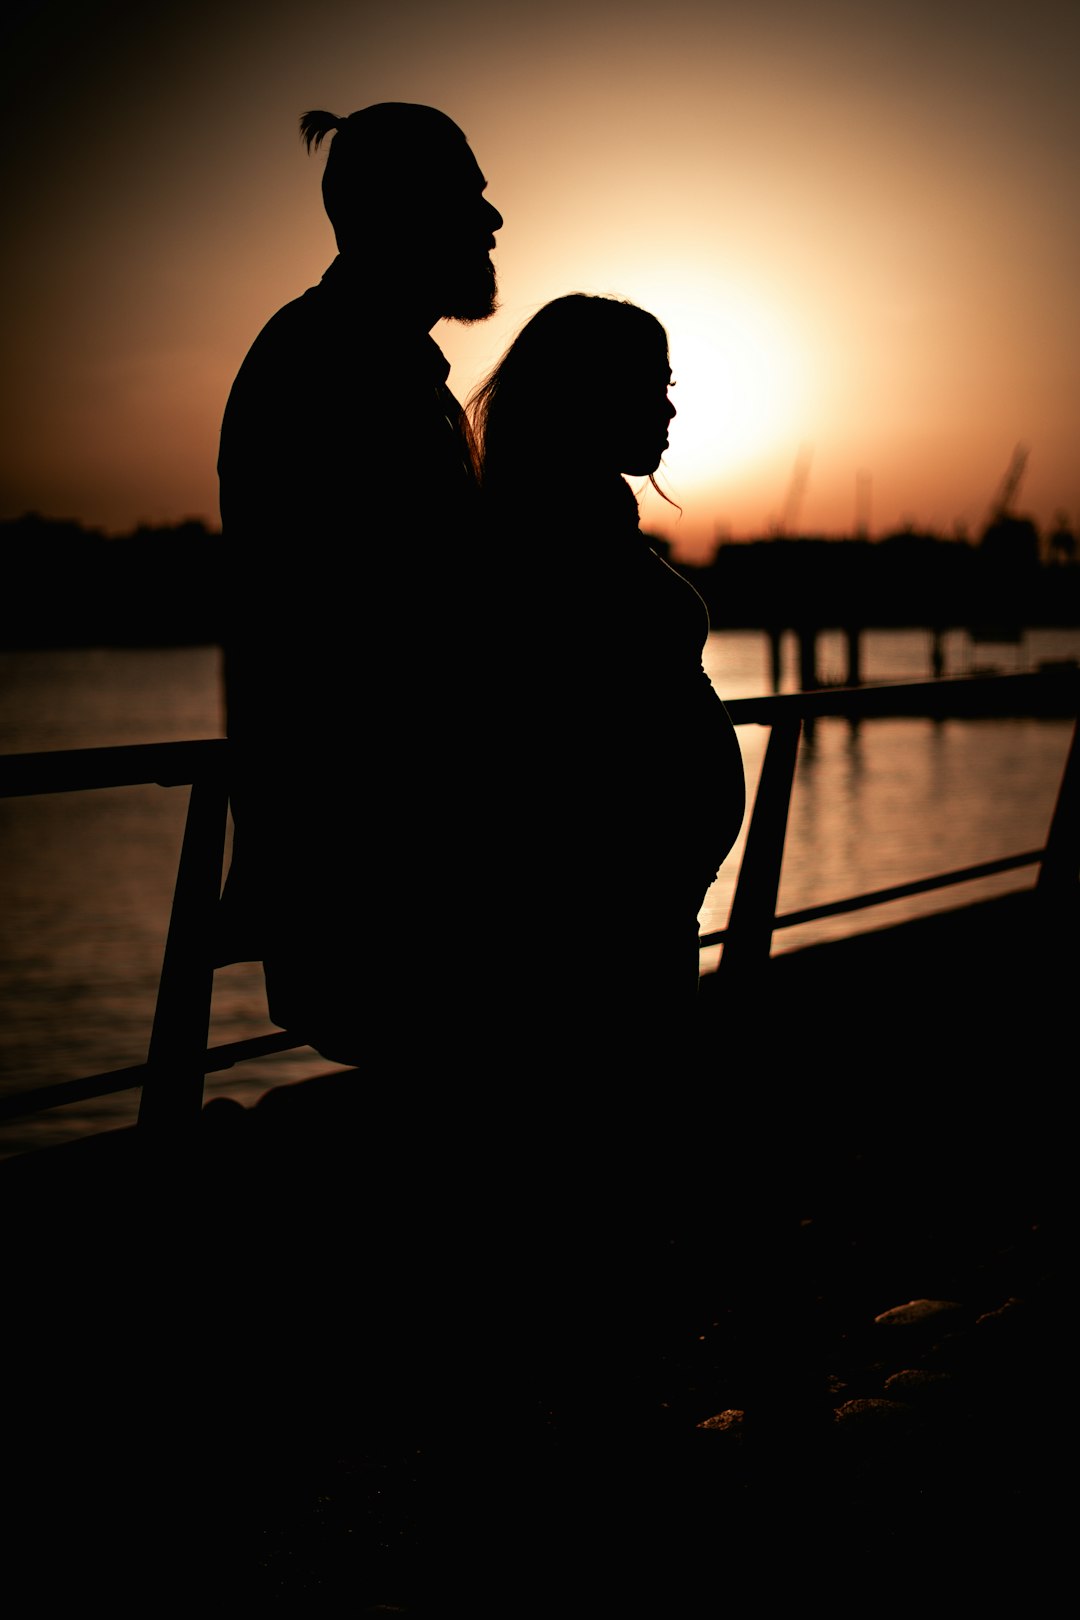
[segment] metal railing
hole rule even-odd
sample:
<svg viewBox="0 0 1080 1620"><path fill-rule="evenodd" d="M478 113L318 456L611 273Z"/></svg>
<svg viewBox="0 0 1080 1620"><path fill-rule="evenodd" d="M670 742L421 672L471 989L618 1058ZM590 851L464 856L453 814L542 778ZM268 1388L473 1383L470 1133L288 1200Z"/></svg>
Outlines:
<svg viewBox="0 0 1080 1620"><path fill-rule="evenodd" d="M146 1063L0 1098L0 1118L21 1117L70 1103L141 1087L138 1127L172 1133L198 1122L206 1077L250 1058L301 1047L305 1040L282 1030L209 1048L208 1043L215 965L215 941L228 828L229 744L222 739L0 756L0 798L136 785L190 786L190 797ZM701 936L700 946L724 945L718 973L725 977L760 971L769 958L774 930L1037 864L1037 892L1049 902L1075 892L1080 861L1080 724L1074 730L1045 847L777 916L776 907L791 795L801 736L819 718L840 716L855 724L887 716L962 716L1041 713L1076 719L1080 706L1080 669L1035 674L977 677L833 689L730 701L726 705L734 725L766 725L770 731L727 927Z"/></svg>
<svg viewBox="0 0 1080 1620"><path fill-rule="evenodd" d="M1037 892L1049 902L1075 888L1080 860L1080 724L1075 724L1046 843L1042 848L782 914L775 913L794 774L802 732L822 717L841 717L853 723L885 717L963 717L1042 713L1075 720L1080 710L1080 669L1065 668L1033 674L946 678L929 681L829 689L756 699L733 700L725 704L735 725L755 723L771 728L727 928L701 935L700 946L724 945L718 972L725 977L759 969L770 956L774 931L1038 864Z"/></svg>
<svg viewBox="0 0 1080 1620"><path fill-rule="evenodd" d="M228 827L230 746L222 739L0 756L0 798L133 786L191 787L146 1063L0 1097L0 1118L17 1118L64 1105L141 1088L138 1125L174 1127L199 1118L205 1077L246 1059L303 1046L305 1041L285 1031L207 1047L213 989L216 930Z"/></svg>

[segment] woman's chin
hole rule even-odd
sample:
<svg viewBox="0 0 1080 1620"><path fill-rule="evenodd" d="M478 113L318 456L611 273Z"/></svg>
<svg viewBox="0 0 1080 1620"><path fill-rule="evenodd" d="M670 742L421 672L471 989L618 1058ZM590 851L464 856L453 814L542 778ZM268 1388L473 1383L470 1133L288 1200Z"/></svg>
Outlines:
<svg viewBox="0 0 1080 1620"><path fill-rule="evenodd" d="M655 473L659 466L661 457L657 456L656 458L647 458L635 461L633 465L623 468L624 476L635 477L650 476Z"/></svg>

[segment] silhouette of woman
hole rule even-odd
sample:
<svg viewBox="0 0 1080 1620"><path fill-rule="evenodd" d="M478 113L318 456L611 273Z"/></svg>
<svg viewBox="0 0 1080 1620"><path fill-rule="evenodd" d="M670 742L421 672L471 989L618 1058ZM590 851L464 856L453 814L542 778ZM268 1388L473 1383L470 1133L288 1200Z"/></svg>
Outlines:
<svg viewBox="0 0 1080 1620"><path fill-rule="evenodd" d="M521 936L513 941L513 989L535 1041L569 1058L673 1057L692 1032L698 976L698 914L707 890L738 834L746 805L743 766L734 728L701 663L710 619L694 587L664 561L640 530L637 500L624 475L655 479L674 414L667 333L655 317L628 300L575 293L551 301L534 315L468 402L490 555L507 602L505 666L514 671L512 735L505 737L507 795L499 810L524 887Z"/></svg>

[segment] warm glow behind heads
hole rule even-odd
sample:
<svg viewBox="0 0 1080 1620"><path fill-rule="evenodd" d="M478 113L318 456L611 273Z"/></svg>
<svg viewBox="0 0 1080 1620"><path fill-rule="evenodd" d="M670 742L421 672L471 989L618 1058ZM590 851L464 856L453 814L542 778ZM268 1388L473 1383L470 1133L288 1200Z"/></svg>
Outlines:
<svg viewBox="0 0 1080 1620"><path fill-rule="evenodd" d="M751 292L715 279L657 273L638 274L634 281L668 329L678 417L671 430L671 447L664 461L671 489L692 492L744 472L765 454L782 450L804 430L808 407L803 349L796 334L787 327L779 311L771 310Z"/></svg>

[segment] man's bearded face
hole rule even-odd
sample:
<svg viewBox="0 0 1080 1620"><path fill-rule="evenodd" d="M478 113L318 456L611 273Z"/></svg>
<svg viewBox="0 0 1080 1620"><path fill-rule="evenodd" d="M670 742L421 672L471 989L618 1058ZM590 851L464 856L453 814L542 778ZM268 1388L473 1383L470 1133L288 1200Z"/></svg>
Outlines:
<svg viewBox="0 0 1080 1620"><path fill-rule="evenodd" d="M485 253L469 257L463 253L460 259L446 263L441 302L444 318L467 324L475 323L489 318L497 309L498 297L496 271L489 254Z"/></svg>

